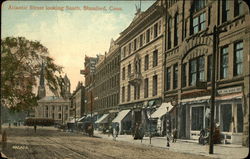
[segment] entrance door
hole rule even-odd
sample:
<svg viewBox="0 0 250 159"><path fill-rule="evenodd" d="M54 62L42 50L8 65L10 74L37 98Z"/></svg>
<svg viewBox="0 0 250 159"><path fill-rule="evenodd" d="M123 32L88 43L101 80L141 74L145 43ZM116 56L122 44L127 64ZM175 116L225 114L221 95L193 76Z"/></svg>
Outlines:
<svg viewBox="0 0 250 159"><path fill-rule="evenodd" d="M191 135L191 139L198 139L200 131L200 130L204 128L204 106L193 106L195 107L191 107Z"/></svg>

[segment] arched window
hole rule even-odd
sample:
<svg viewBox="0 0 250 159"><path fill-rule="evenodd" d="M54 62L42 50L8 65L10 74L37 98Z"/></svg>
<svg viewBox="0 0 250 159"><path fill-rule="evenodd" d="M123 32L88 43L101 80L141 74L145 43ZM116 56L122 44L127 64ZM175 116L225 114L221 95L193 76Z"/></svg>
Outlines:
<svg viewBox="0 0 250 159"><path fill-rule="evenodd" d="M174 46L178 45L178 14L177 12L174 18Z"/></svg>

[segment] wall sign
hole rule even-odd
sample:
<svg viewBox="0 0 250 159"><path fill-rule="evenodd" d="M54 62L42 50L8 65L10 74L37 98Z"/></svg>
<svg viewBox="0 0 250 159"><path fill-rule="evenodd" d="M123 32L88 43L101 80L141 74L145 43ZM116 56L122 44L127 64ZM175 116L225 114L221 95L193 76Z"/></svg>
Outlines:
<svg viewBox="0 0 250 159"><path fill-rule="evenodd" d="M223 89L218 90L218 94L222 95L226 94L235 93L242 92L242 88L240 85L239 87L235 87Z"/></svg>

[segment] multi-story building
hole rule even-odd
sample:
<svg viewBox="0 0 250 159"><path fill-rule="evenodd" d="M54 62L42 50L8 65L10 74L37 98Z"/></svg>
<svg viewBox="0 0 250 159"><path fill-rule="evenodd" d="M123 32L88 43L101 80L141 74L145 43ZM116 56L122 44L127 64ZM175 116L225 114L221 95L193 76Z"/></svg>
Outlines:
<svg viewBox="0 0 250 159"><path fill-rule="evenodd" d="M162 58L163 48L163 31L164 33L163 24L163 11L159 1L156 1L153 5L143 12L141 12L139 8L132 22L125 30L121 32L120 37L115 41L120 45L121 49L120 74L120 109L132 109L132 129L136 123L141 123L144 125L146 124L147 114L142 107L148 107L148 105L160 105L161 103L163 88L162 83L163 85L163 66L162 68L163 62Z"/></svg>
<svg viewBox="0 0 250 159"><path fill-rule="evenodd" d="M172 116L172 124L177 127L179 137L197 139L201 128L207 128L209 124L209 116L211 101L212 61L213 46L215 49L215 73L216 90L215 101L215 122L220 124L220 130L232 143L241 142L248 146L249 136L249 69L250 23L249 9L246 3L241 0L221 0L217 1L209 0L195 0L185 1L170 0L162 2L166 10L163 18L167 21L164 25L166 29L164 41L165 54L164 71L164 102L172 102L176 103L175 111L177 116ZM214 27L219 31L218 36L211 36L213 32Z"/></svg>
<svg viewBox="0 0 250 159"><path fill-rule="evenodd" d="M93 111L93 96L94 80L95 66L99 58L99 56L95 57L91 57L85 56L85 60L84 65L85 69L79 72L85 76L85 104L84 113L85 115L90 114L92 115Z"/></svg>
<svg viewBox="0 0 250 159"><path fill-rule="evenodd" d="M104 55L100 55L100 57L96 65L95 77L94 84L93 96L94 100L94 111L99 113L98 114L108 113L109 111L118 109L119 99L119 89L120 67L120 49L113 39L112 38L110 45L109 51Z"/></svg>
<svg viewBox="0 0 250 159"><path fill-rule="evenodd" d="M83 82L78 82L76 89L74 90L70 98L71 102L70 113L70 117L73 118L79 119L79 118L83 117L84 113L85 103L85 88L82 83Z"/></svg>

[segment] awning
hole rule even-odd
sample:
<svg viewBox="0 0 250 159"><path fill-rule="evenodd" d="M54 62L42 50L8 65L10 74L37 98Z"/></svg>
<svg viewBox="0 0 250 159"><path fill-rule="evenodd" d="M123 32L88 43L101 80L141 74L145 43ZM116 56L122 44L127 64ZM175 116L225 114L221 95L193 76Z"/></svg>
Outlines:
<svg viewBox="0 0 250 159"><path fill-rule="evenodd" d="M116 117L112 122L115 123L115 122L119 122L125 118L126 116L130 111L131 110L123 110L121 111L120 111Z"/></svg>
<svg viewBox="0 0 250 159"><path fill-rule="evenodd" d="M173 107L170 102L168 103L162 103L160 107L151 115L151 118L160 118L161 117L172 109Z"/></svg>
<svg viewBox="0 0 250 159"><path fill-rule="evenodd" d="M106 121L109 114L105 114L95 122L96 124L101 123L103 123L108 122Z"/></svg>
<svg viewBox="0 0 250 159"><path fill-rule="evenodd" d="M80 122L87 117L85 116L84 116L80 118L76 121Z"/></svg>

